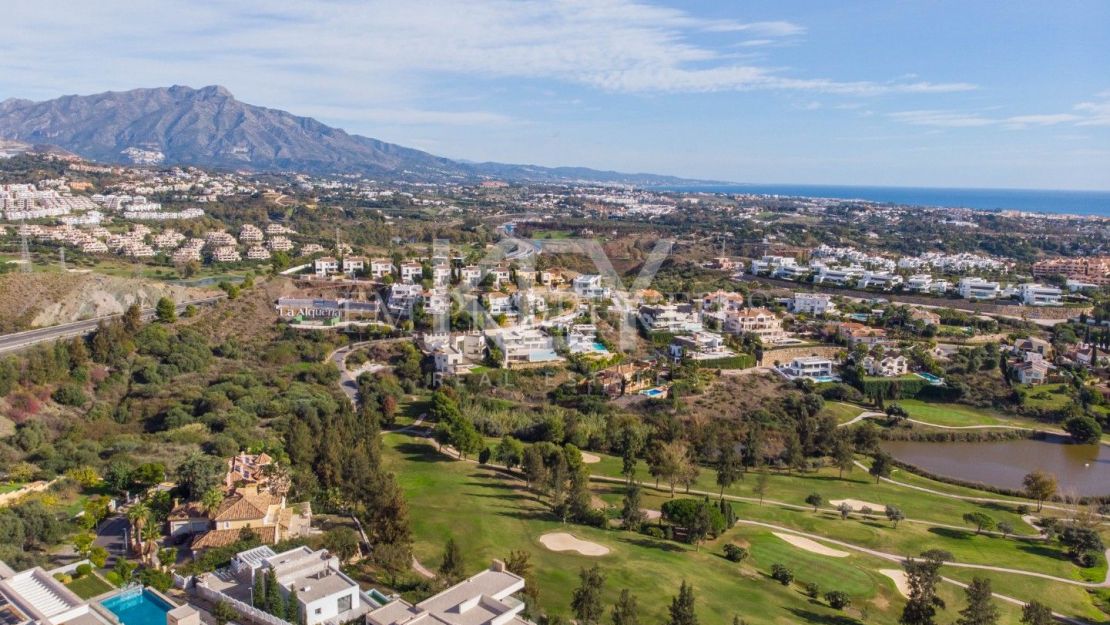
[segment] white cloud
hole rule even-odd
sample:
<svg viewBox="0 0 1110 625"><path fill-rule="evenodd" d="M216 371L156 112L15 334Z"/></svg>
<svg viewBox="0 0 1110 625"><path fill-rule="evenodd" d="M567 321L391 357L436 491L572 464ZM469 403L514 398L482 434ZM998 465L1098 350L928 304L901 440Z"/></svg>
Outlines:
<svg viewBox="0 0 1110 625"><path fill-rule="evenodd" d="M16 0L6 8L8 23L19 24L0 44L0 71L23 62L36 70L10 72L8 87L51 76L66 93L75 85L110 79L163 85L167 75L196 84L220 81L237 91L246 83L249 93L279 96L290 91L323 94L333 102L366 104L422 100L440 79L469 80L520 79L548 80L621 93L663 93L767 90L800 91L858 96L947 93L975 89L965 82L940 83L900 78L888 81L845 81L822 77L798 77L797 72L732 58L724 51L736 43L707 44L698 33L713 33L714 41L732 34L746 38L737 45L756 45L801 37L806 28L788 21L753 21L702 19L687 11L627 0L431 0L416 2L305 2L290 0L239 0L235 3L202 2L185 6L169 0L155 0L137 5L119 0L90 3L73 0L52 5Z"/></svg>
<svg viewBox="0 0 1110 625"><path fill-rule="evenodd" d="M1082 102L1072 107L1075 112L1019 115L1003 117L985 115L981 113L940 110L913 110L890 113L889 117L897 121L913 125L943 128L962 128L995 126L1016 129L1062 125L1087 126L1110 126L1110 91L1097 94L1099 100Z"/></svg>

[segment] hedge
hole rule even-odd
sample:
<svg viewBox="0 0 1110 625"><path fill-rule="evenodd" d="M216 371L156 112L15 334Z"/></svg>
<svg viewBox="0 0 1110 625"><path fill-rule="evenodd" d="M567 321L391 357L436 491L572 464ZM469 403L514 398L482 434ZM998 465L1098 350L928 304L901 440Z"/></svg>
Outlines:
<svg viewBox="0 0 1110 625"><path fill-rule="evenodd" d="M696 360L691 362L698 368L723 369L744 369L753 367L756 363L755 358L752 354L743 353L738 355L730 357L708 360Z"/></svg>

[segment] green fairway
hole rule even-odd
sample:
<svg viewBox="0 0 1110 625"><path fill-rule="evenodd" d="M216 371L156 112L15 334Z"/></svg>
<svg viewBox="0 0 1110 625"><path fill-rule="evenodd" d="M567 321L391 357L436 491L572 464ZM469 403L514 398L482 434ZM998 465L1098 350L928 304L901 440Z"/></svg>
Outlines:
<svg viewBox="0 0 1110 625"><path fill-rule="evenodd" d="M911 399L906 399L895 402L905 409L911 418L937 425L955 427L982 425L1002 425L1026 427L1037 427L1041 425L1034 421L1017 417L1004 415L995 411L957 404L947 403L928 403Z"/></svg>
<svg viewBox="0 0 1110 625"><path fill-rule="evenodd" d="M622 587L636 592L650 622L663 621L666 606L683 578L693 583L699 594L699 611L705 623L728 623L738 611L749 623L835 622L836 613L821 602L809 602L796 585L786 588L766 578L772 564L791 567L798 582L816 582L825 590L841 590L852 596L854 615L868 623L895 623L902 602L892 584L878 569L898 567L897 563L853 550L845 559L819 555L791 545L760 526L740 525L696 551L689 546L619 531L560 524L549 512L545 501L513 478L494 469L445 459L427 441L403 435L386 436L385 461L397 474L410 505L415 538L415 554L429 569L438 566L446 538L453 535L460 543L471 571L516 548L531 552L545 609L566 615L579 568L597 562L608 577L604 600L610 605ZM1059 549L1036 542L979 535L968 529L904 522L894 530L879 511L875 517L842 519L830 508L817 513L767 504L737 502L733 505L739 517L774 524L889 553L912 556L932 547L951 551L958 562L977 563L1045 573L1068 579L1081 579L1080 570L1059 554ZM827 471L805 476L774 475L766 497L800 504L808 492L821 491L827 500L839 498L897 502L910 518L938 517L938 521L961 527L960 517L964 511L980 510L1030 532L1011 510L948 499L874 481L859 470L846 481ZM1031 597L1020 585L1061 588L1041 600L1062 611L1090 617L1098 612L1083 588L1010 574L1000 574L998 591L1022 598ZM597 558L549 551L537 542L542 533L563 531L610 548L610 554ZM608 506L619 506L623 485L595 481L594 491ZM735 542L749 548L752 557L740 566L720 556L724 542ZM646 488L643 507L658 510L669 497L669 492ZM619 460L604 455L600 463L589 465L593 473L619 472ZM962 591L945 584L952 615L962 601ZM749 497L754 480L749 478L727 492ZM712 472L704 471L697 488L712 487ZM1016 609L1005 607L1006 623L1016 623ZM948 567L961 579L970 571Z"/></svg>
<svg viewBox="0 0 1110 625"><path fill-rule="evenodd" d="M851 404L842 402L834 402L830 401L825 403L821 411L821 416L830 415L837 419L837 423L844 423L849 421L868 409Z"/></svg>
<svg viewBox="0 0 1110 625"><path fill-rule="evenodd" d="M598 563L607 577L604 599L611 606L622 587L634 590L643 609L645 622L663 622L669 601L685 578L697 591L699 616L705 624L728 624L736 614L754 624L831 623L840 613L820 603L811 603L794 587L785 587L766 578L766 569L776 558L787 559L786 544L762 530L740 527L696 551L692 547L625 532L561 524L550 515L545 504L518 482L494 470L443 458L425 441L401 435L386 436L385 461L395 471L408 499L413 525L416 555L429 569L438 566L446 538L453 535L460 544L470 571L486 566L492 558L505 557L510 549L524 549L531 553L540 589L540 603L550 612L568 615L571 591L577 586L578 569ZM896 623L900 602L892 585L872 570L878 563L856 556L824 563L822 574L851 586L855 603L868 607L868 623ZM542 533L565 530L580 538L610 547L610 554L597 558L549 551L537 542ZM721 542L737 539L754 543L752 563L738 566L720 556ZM790 556L802 575L802 569L815 564L816 556L800 551Z"/></svg>

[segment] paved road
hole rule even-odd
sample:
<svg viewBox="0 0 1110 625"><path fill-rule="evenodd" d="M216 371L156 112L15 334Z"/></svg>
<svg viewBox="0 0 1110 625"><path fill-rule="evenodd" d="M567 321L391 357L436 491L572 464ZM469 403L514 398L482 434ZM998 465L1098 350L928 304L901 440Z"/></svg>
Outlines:
<svg viewBox="0 0 1110 625"><path fill-rule="evenodd" d="M107 565L112 566L116 559L121 556L126 557L128 551L125 537L130 524L127 518L122 515L116 515L105 520L98 526L94 544L105 548L109 554Z"/></svg>
<svg viewBox="0 0 1110 625"><path fill-rule="evenodd" d="M40 343L89 334L94 331L100 322L116 318L121 315L111 315L92 319L63 324L11 334L0 335L0 354L18 351ZM182 313L188 305L212 305L227 297L221 294L216 296L183 302L177 305L178 313ZM154 309L143 309L143 319L153 318L155 313Z"/></svg>

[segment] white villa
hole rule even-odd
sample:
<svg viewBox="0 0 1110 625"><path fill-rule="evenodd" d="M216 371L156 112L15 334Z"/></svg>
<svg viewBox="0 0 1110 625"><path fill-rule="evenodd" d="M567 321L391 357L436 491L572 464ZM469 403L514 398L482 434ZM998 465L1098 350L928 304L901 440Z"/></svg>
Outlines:
<svg viewBox="0 0 1110 625"><path fill-rule="evenodd" d="M523 578L507 570L503 562L495 560L489 569L414 605L401 598L366 614L366 625L533 625L521 616L526 604L513 595L524 589L525 583Z"/></svg>

